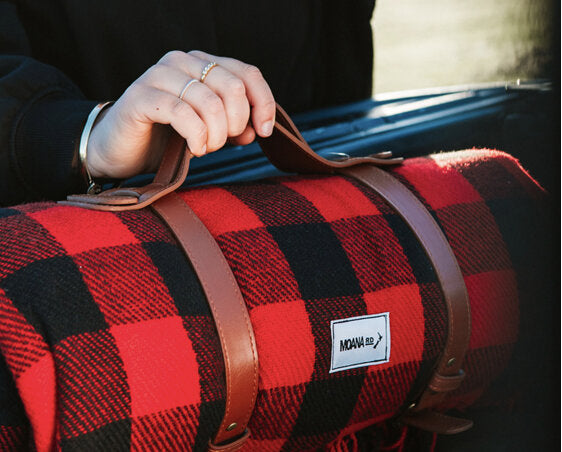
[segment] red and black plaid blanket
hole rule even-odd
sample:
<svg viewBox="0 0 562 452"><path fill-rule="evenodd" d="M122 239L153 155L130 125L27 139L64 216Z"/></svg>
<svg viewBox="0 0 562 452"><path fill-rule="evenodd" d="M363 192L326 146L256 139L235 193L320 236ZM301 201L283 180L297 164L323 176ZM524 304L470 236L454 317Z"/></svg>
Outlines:
<svg viewBox="0 0 562 452"><path fill-rule="evenodd" d="M0 450L34 449L41 450L204 450L224 415L225 387L222 354L208 305L193 271L170 233L150 210L109 213L40 202L0 210ZM234 273L248 307L257 342L260 364L259 391L255 410L249 425L252 433L245 450L267 451L314 450L322 447L338 449L359 430L388 420L402 412L427 382L444 343L447 318L442 296L430 263L404 221L376 195L356 181L340 176L308 176L190 189L180 193L215 237ZM520 314L532 300L528 292L530 268L537 250L536 219L542 191L511 156L494 151L468 151L411 159L391 171L425 203L442 228L460 264L470 298L472 313L472 334L464 368L468 377L442 408L469 406L488 392L491 384L505 370L518 337ZM389 312L391 338L388 363L330 373L330 321Z"/></svg>

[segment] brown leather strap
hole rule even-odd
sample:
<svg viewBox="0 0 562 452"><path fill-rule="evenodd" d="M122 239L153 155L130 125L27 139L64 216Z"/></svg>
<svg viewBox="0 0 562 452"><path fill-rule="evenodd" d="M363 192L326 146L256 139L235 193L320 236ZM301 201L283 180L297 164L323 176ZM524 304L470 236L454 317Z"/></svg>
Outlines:
<svg viewBox="0 0 562 452"><path fill-rule="evenodd" d="M192 264L204 290L214 318L222 349L225 366L227 396L224 418L210 448L217 451L233 451L239 449L249 434L247 426L254 407L258 388L258 355L253 331L245 303L229 266L215 240L188 205L174 192L156 202L151 206L155 211L170 228ZM229 441L234 441L229 444L222 444Z"/></svg>
<svg viewBox="0 0 562 452"><path fill-rule="evenodd" d="M470 340L470 305L466 288L459 266L446 238L437 223L419 200L407 188L391 175L371 165L341 170L342 173L358 179L382 196L398 213L410 227L423 247L433 266L442 289L447 309L448 319L448 332L444 350L426 389L410 409L414 412L421 411L439 404L443 399L446 393L457 388L465 377L461 367Z"/></svg>
<svg viewBox="0 0 562 452"><path fill-rule="evenodd" d="M83 194L77 194L68 196L66 201L60 201L61 204L76 206L97 210L112 211L134 210L143 208L180 187L187 177L190 160L192 156L187 147L185 140L175 132L171 135L158 171L152 183L142 187L110 189L95 195ZM402 162L402 158L391 158L391 153L385 152L373 156L350 158L343 161L330 161L316 154L308 145L285 111L277 104L277 116L272 136L265 140L260 138L260 144L264 152L271 162L282 171L305 173L331 173L338 169L368 163L379 165L391 165Z"/></svg>

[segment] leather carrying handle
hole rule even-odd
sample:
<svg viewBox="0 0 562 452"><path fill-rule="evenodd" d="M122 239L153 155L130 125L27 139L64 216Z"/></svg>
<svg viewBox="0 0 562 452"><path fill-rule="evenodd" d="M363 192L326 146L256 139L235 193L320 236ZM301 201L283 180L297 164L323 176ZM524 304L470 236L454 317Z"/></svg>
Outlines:
<svg viewBox="0 0 562 452"><path fill-rule="evenodd" d="M68 196L66 201L60 201L61 204L78 206L90 209L112 211L134 210L143 208L175 190L182 185L188 174L189 163L192 155L182 137L174 133L170 138L158 171L152 183L143 187L129 188L118 188L107 190L95 195L81 194L76 194ZM277 104L276 121L271 138L258 140L263 151L273 165L282 171L304 173L332 173L340 169L367 163L378 165L393 165L401 162L403 158L391 158L391 153L385 152L373 156L350 158L344 161L330 161L316 154L308 145L288 115L281 107Z"/></svg>

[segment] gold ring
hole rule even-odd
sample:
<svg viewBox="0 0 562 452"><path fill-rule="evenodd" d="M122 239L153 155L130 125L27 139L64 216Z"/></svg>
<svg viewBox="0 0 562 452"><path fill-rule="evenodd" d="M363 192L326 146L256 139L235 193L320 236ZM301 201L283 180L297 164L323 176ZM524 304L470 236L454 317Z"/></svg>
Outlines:
<svg viewBox="0 0 562 452"><path fill-rule="evenodd" d="M216 62L212 62L208 64L205 67L202 72L199 80L200 82L204 82L205 79L209 73L213 68L217 66L217 64Z"/></svg>
<svg viewBox="0 0 562 452"><path fill-rule="evenodd" d="M178 95L179 99L183 101L183 98L189 87L194 83L198 81L197 79L190 79L192 80L188 81L182 90L179 96Z"/></svg>

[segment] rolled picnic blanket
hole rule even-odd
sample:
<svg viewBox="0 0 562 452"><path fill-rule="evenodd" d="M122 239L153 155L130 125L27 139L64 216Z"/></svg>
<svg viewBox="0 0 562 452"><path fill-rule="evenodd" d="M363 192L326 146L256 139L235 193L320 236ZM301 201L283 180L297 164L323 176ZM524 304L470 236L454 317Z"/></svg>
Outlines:
<svg viewBox="0 0 562 452"><path fill-rule="evenodd" d="M46 202L0 209L0 450L15 450L30 445L38 450L206 450L225 413L226 384L223 357L213 318L200 283L172 234L152 211L100 212ZM377 194L353 178L340 175L286 176L256 182L185 189L178 192L212 234L229 264L247 306L259 357L258 397L247 428L252 432L243 450L270 451L336 449L358 432L387 423L405 412L418 394L425 388L445 344L448 320L443 294L430 261L404 220ZM448 395L438 408L443 410L498 400L492 385L505 374L518 339L523 315L535 302L529 290L544 250L539 233L544 192L510 155L496 151L471 150L410 159L388 171L414 193L439 224L459 264L471 304L471 339L462 367L466 375L460 387ZM362 334L363 322L368 322L374 334ZM372 351L368 363L361 360L367 347Z"/></svg>

